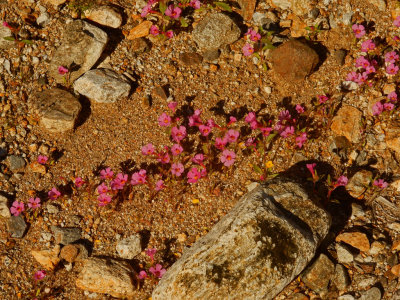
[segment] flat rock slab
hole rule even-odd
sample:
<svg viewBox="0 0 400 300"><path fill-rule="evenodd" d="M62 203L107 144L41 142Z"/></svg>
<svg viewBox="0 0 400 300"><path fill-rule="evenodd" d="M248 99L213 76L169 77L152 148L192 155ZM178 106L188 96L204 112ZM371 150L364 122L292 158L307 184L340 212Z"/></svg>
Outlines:
<svg viewBox="0 0 400 300"><path fill-rule="evenodd" d="M313 257L318 246L327 233L331 223L330 218L326 211L314 204L305 191L299 184L288 179L278 177L254 189L243 197L230 212L203 237L184 253L182 257L168 270L154 290L152 300L207 299L271 299L276 295L302 271Z"/></svg>
<svg viewBox="0 0 400 300"><path fill-rule="evenodd" d="M95 69L87 72L74 83L74 90L79 93L83 95L96 102L103 103L114 103L119 99L128 96L131 88L131 86L126 79L114 71L109 69Z"/></svg>
<svg viewBox="0 0 400 300"><path fill-rule="evenodd" d="M234 22L231 18L224 14L220 13L210 13L205 18L200 21L193 31L192 36L193 39L201 50L217 49L224 45L227 45L232 43L239 39L240 35L240 29Z"/></svg>
<svg viewBox="0 0 400 300"><path fill-rule="evenodd" d="M36 261L40 263L42 266L48 270L53 270L57 266L60 261L59 255L60 251L60 247L61 246L57 245L52 249L48 250L37 250L39 251L33 250L31 252L32 256L34 257Z"/></svg>
<svg viewBox="0 0 400 300"><path fill-rule="evenodd" d="M10 218L11 216L10 210L8 206L8 199L5 197L1 195L0 196L0 216L6 218Z"/></svg>
<svg viewBox="0 0 400 300"><path fill-rule="evenodd" d="M74 128L75 122L81 109L81 104L73 95L63 90L55 88L52 88L36 94L33 101L34 111L40 116L40 125L51 132L63 132Z"/></svg>
<svg viewBox="0 0 400 300"><path fill-rule="evenodd" d="M85 16L90 20L102 25L114 28L117 28L121 26L122 22L122 17L120 13L113 7L105 5L104 6L100 6L92 8L84 12Z"/></svg>
<svg viewBox="0 0 400 300"><path fill-rule="evenodd" d="M356 108L352 106L347 105L343 105L339 110L337 114L332 121L331 129L336 136L343 136L347 138L350 142L355 143L359 142L361 138L361 133L362 129L361 126L362 112Z"/></svg>
<svg viewBox="0 0 400 300"><path fill-rule="evenodd" d="M80 239L81 237L81 229L77 227L65 227L51 226L51 230L53 231L56 243L59 244L67 245L72 243Z"/></svg>
<svg viewBox="0 0 400 300"><path fill-rule="evenodd" d="M64 75L59 74L58 71L59 66L64 66L70 70L70 81L72 82L92 67L100 57L105 47L108 40L107 34L102 30L82 20L75 20L67 25L61 43L60 47L57 48L49 65L49 75L55 79L59 83L64 83L65 81Z"/></svg>
<svg viewBox="0 0 400 300"><path fill-rule="evenodd" d="M132 259L136 256L140 254L142 249L141 244L141 240L140 235L132 235L118 242L116 246L116 250L119 256L120 257L126 259Z"/></svg>
<svg viewBox="0 0 400 300"><path fill-rule="evenodd" d="M271 54L271 62L273 66L273 70L288 82L292 80L296 81L300 81L304 79L307 75L311 74L317 65L319 61L319 57L317 53L311 48L306 44L297 40L291 40L282 44L273 50Z"/></svg>
<svg viewBox="0 0 400 300"><path fill-rule="evenodd" d="M132 267L127 263L110 259L90 258L86 260L85 259L83 268L79 274L75 284L78 288L92 292L107 294L117 298L133 298L135 287L132 277L134 274Z"/></svg>
<svg viewBox="0 0 400 300"><path fill-rule="evenodd" d="M302 280L309 288L318 293L322 292L327 291L328 285L330 280L334 273L335 267L334 263L324 254L321 254L314 262L302 275Z"/></svg>
<svg viewBox="0 0 400 300"><path fill-rule="evenodd" d="M27 229L27 225L24 219L21 215L17 216L11 216L8 220L8 230L11 235L11 237L16 238L22 238L24 235Z"/></svg>

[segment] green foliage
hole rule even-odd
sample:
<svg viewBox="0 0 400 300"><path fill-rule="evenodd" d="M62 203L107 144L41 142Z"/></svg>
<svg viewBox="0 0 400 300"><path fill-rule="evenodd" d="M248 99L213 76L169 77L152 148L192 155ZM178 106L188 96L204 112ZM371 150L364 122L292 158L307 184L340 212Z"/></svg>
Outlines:
<svg viewBox="0 0 400 300"><path fill-rule="evenodd" d="M229 4L222 2L214 2L214 6L215 5L223 10L230 12L232 12L232 10L230 6L229 5Z"/></svg>

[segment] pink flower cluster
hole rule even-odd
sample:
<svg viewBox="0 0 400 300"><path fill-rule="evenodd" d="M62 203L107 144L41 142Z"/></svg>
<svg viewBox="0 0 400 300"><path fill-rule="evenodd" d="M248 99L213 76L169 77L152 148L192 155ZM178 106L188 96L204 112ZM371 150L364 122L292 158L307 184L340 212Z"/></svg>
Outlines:
<svg viewBox="0 0 400 300"><path fill-rule="evenodd" d="M249 40L243 47L242 49L244 56L249 56L253 54L255 50L254 45L256 43L261 39L261 35L254 29L253 28L249 28L245 35L246 39Z"/></svg>
<svg viewBox="0 0 400 300"><path fill-rule="evenodd" d="M366 34L365 27L363 25L359 24L353 24L352 27L353 33L354 33L356 38L360 38L364 36Z"/></svg>
<svg viewBox="0 0 400 300"><path fill-rule="evenodd" d="M395 104L397 101L397 93L394 91L393 91L387 95L387 101L379 101L375 103L372 107L372 112L374 116L375 116L379 115L385 111L391 111L395 108Z"/></svg>
<svg viewBox="0 0 400 300"><path fill-rule="evenodd" d="M21 201L17 201L17 200L12 203L10 210L10 211L13 216L19 216L24 210L25 212L25 206L23 202ZM33 198L33 197L28 200L28 207L32 209L33 210L35 210L41 206L41 201L39 197Z"/></svg>
<svg viewBox="0 0 400 300"><path fill-rule="evenodd" d="M368 78L370 74L374 74L376 71L375 67L377 66L377 61L373 59L372 60L368 60L365 56L361 56L356 59L355 67L358 68L358 73L354 71L351 72L347 75L346 80L355 82L360 86L367 82Z"/></svg>

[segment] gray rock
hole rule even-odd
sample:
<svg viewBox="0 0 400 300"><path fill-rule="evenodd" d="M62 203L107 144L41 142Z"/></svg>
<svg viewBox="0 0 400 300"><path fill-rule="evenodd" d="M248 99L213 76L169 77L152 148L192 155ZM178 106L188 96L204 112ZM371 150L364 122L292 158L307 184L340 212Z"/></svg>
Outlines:
<svg viewBox="0 0 400 300"><path fill-rule="evenodd" d="M347 246L337 243L336 246L337 256L338 262L348 264L352 262L353 262L354 258L353 254L351 252L348 248Z"/></svg>
<svg viewBox="0 0 400 300"><path fill-rule="evenodd" d="M346 295L343 295L339 297L338 296L338 300L353 300L355 299L352 295L348 294L344 294Z"/></svg>
<svg viewBox="0 0 400 300"><path fill-rule="evenodd" d="M203 53L203 57L205 61L212 62L218 59L220 55L220 51L217 49L211 49L213 50L208 50Z"/></svg>
<svg viewBox="0 0 400 300"><path fill-rule="evenodd" d="M352 211L351 215L351 219L355 219L360 218L365 216L365 211L361 205L356 203L352 203L351 206L351 211Z"/></svg>
<svg viewBox="0 0 400 300"><path fill-rule="evenodd" d="M352 197L357 198L359 197L365 192L369 185L372 179L373 175L371 171L365 170L361 170L356 173L350 178L348 183L345 187L347 191Z"/></svg>
<svg viewBox="0 0 400 300"><path fill-rule="evenodd" d="M240 35L240 31L239 27L235 24L231 18L224 14L220 13L212 13L207 15L204 19L200 21L193 31L192 35L193 39L197 44L201 50L211 50L220 48L221 46L230 44L234 42L239 39Z"/></svg>
<svg viewBox="0 0 400 300"><path fill-rule="evenodd" d="M336 264L335 269L335 271L334 275L332 279L332 283L336 286L338 290L342 292L343 291L348 287L350 283L350 279L348 273L346 269L343 265L339 264Z"/></svg>
<svg viewBox="0 0 400 300"><path fill-rule="evenodd" d="M120 257L126 259L132 259L136 256L140 254L142 249L141 246L141 242L140 235L133 235L129 237L122 240L118 242L116 246L116 250L119 256Z"/></svg>
<svg viewBox="0 0 400 300"><path fill-rule="evenodd" d="M369 287L373 285L377 282L377 280L376 276L369 274L363 274L355 273L353 277L352 284L356 289L361 290L365 290Z"/></svg>
<svg viewBox="0 0 400 300"><path fill-rule="evenodd" d="M13 41L9 41L3 38L13 36L12 31L7 27L0 24L0 49L8 49L14 46L15 44L15 42ZM3 21L0 22L3 23Z"/></svg>
<svg viewBox="0 0 400 300"><path fill-rule="evenodd" d="M89 258L84 261L84 265L76 281L76 285L78 288L92 292L104 294L109 294L114 297L119 298L123 298L134 299L134 295L135 287L133 283L134 282L132 278L134 274L132 267L127 263L118 261L111 259Z"/></svg>
<svg viewBox="0 0 400 300"><path fill-rule="evenodd" d="M272 3L280 8L284 10L289 9L291 9L295 15L299 16L303 16L307 14L312 8L313 7L312 2L311 0L272 0Z"/></svg>
<svg viewBox="0 0 400 300"><path fill-rule="evenodd" d="M335 266L333 262L325 255L321 254L314 262L311 266L307 268L301 276L302 280L309 288L318 293L326 292L330 280L333 275L335 270Z"/></svg>
<svg viewBox="0 0 400 300"><path fill-rule="evenodd" d="M81 105L77 99L71 94L63 90L57 88L53 88L37 93L34 97L34 112L40 116L40 125L51 132L62 132L73 129L79 113L81 109Z"/></svg>
<svg viewBox="0 0 400 300"><path fill-rule="evenodd" d="M60 211L57 205L55 205L50 203L48 204L47 204L46 208L48 212L48 213L53 214L55 214L59 212Z"/></svg>
<svg viewBox="0 0 400 300"><path fill-rule="evenodd" d="M80 239L81 237L81 229L76 227L65 227L51 226L51 230L53 231L56 243L59 244L67 245L72 243Z"/></svg>
<svg viewBox="0 0 400 300"><path fill-rule="evenodd" d="M363 292L360 297L359 300L380 300L382 296L381 293L380 289L376 287L373 287L367 291Z"/></svg>
<svg viewBox="0 0 400 300"><path fill-rule="evenodd" d="M69 74L71 82L76 79L91 68L97 61L100 57L105 47L108 40L107 34L102 30L82 20L76 20L68 24L67 24L60 47L56 51L49 65L49 75L54 78L59 83L64 83L65 80L64 75L59 74L58 71L59 66L63 66L71 69Z"/></svg>
<svg viewBox="0 0 400 300"><path fill-rule="evenodd" d="M26 163L25 162L24 158L15 155L11 155L7 157L7 160L9 164L11 172L12 170L13 172L22 170L25 166Z"/></svg>
<svg viewBox="0 0 400 300"><path fill-rule="evenodd" d="M50 15L45 11L43 12L41 12L39 16L36 20L36 22L39 26L43 27L47 26L50 22Z"/></svg>
<svg viewBox="0 0 400 300"><path fill-rule="evenodd" d="M100 6L92 8L84 12L85 16L90 20L102 25L114 28L117 28L121 26L122 22L122 17L120 13L114 8L113 7L104 5L105 6Z"/></svg>
<svg viewBox="0 0 400 300"><path fill-rule="evenodd" d="M0 216L6 218L10 218L11 216L11 214L8 205L8 199L5 197L1 195L0 196Z"/></svg>
<svg viewBox="0 0 400 300"><path fill-rule="evenodd" d="M252 19L254 24L258 26L262 26L268 23L268 19L266 15L266 14L259 12L255 12L253 15Z"/></svg>
<svg viewBox="0 0 400 300"><path fill-rule="evenodd" d="M27 224L26 223L21 215L17 216L12 216L9 218L8 225L8 230L13 238L21 238L23 237L25 233L27 228Z"/></svg>
<svg viewBox="0 0 400 300"><path fill-rule="evenodd" d="M278 177L265 184L261 185L242 197L233 209L205 236L200 239L168 270L154 290L152 297L154 300L183 299L226 299L226 295L230 294L230 299L271 299L278 293L301 272L315 254L316 249L329 230L330 224L330 217L323 209L316 206L309 196L298 183L282 177Z"/></svg>
<svg viewBox="0 0 400 300"><path fill-rule="evenodd" d="M87 72L74 83L74 90L90 99L100 103L114 103L119 99L128 96L130 91L131 87L127 80L114 71L109 69L95 69Z"/></svg>

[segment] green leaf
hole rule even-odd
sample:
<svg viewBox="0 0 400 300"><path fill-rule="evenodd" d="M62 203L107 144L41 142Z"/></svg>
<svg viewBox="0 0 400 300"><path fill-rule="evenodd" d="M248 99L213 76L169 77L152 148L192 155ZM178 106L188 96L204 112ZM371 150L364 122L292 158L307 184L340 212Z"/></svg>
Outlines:
<svg viewBox="0 0 400 300"><path fill-rule="evenodd" d="M264 146L262 142L259 142L257 145L257 149L260 154L264 154Z"/></svg>
<svg viewBox="0 0 400 300"><path fill-rule="evenodd" d="M232 12L232 10L230 6L226 3L222 2L214 2L214 4L220 8L229 12Z"/></svg>
<svg viewBox="0 0 400 300"><path fill-rule="evenodd" d="M278 133L273 133L269 135L268 136L266 142L270 142L277 134Z"/></svg>
<svg viewBox="0 0 400 300"><path fill-rule="evenodd" d="M159 9L162 14L164 14L167 8L166 4L163 2L159 2Z"/></svg>
<svg viewBox="0 0 400 300"><path fill-rule="evenodd" d="M29 44L30 45L34 43L30 40L23 40L20 42L26 43L24 44Z"/></svg>
<svg viewBox="0 0 400 300"><path fill-rule="evenodd" d="M263 173L262 169L258 166L257 165L253 165L253 169L256 173L263 174Z"/></svg>
<svg viewBox="0 0 400 300"><path fill-rule="evenodd" d="M263 48L263 50L271 49L275 49L276 47L271 44L273 43L267 43Z"/></svg>
<svg viewBox="0 0 400 300"><path fill-rule="evenodd" d="M202 147L203 152L207 155L209 151L208 152L208 148L207 144L203 144Z"/></svg>
<svg viewBox="0 0 400 300"><path fill-rule="evenodd" d="M4 37L2 38L8 41L15 41L15 38L12 36L6 36L8 37Z"/></svg>
<svg viewBox="0 0 400 300"><path fill-rule="evenodd" d="M268 71L268 68L266 63L263 63L262 68L263 66L264 71Z"/></svg>
<svg viewBox="0 0 400 300"><path fill-rule="evenodd" d="M184 27L188 27L188 24L185 18L181 17L180 20L181 26Z"/></svg>

